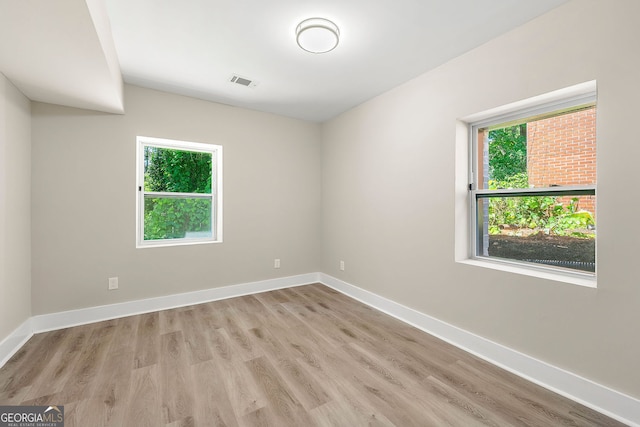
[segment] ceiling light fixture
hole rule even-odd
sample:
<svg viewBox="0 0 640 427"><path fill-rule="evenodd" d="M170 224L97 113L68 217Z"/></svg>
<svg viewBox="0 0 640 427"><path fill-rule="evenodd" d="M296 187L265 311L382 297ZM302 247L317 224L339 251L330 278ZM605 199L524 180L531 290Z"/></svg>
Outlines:
<svg viewBox="0 0 640 427"><path fill-rule="evenodd" d="M313 53L325 53L331 51L338 45L340 32L336 24L324 18L311 18L303 21L296 27L296 39L299 46L304 50Z"/></svg>

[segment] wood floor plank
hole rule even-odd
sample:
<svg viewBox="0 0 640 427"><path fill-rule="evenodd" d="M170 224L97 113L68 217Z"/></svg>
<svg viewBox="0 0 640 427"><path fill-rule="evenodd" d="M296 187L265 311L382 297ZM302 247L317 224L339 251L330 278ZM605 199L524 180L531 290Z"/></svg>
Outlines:
<svg viewBox="0 0 640 427"><path fill-rule="evenodd" d="M436 414L443 420L451 420L457 425L484 425L493 426L500 425L501 420L491 416L491 413L475 403L473 399L469 399L459 393L454 389L443 384L411 362L405 363L395 363L387 358L392 349L387 348L383 353L376 348L365 349L358 344L353 343L344 347L352 358L361 366L368 367L370 372L381 380L388 382L394 387L399 388L399 393L404 393L417 402L423 401ZM428 402L424 400L424 396L428 390Z"/></svg>
<svg viewBox="0 0 640 427"><path fill-rule="evenodd" d="M161 335L182 330L179 321L179 317L180 311L177 309L167 309L159 312L159 318L158 334Z"/></svg>
<svg viewBox="0 0 640 427"><path fill-rule="evenodd" d="M62 404L63 400L59 398L59 394L53 394L49 395L41 396L34 399L23 400L20 404L22 406L35 406L54 405L58 405ZM74 404L77 402L70 402ZM59 403L53 403L57 401ZM1 405L5 403L0 403Z"/></svg>
<svg viewBox="0 0 640 427"><path fill-rule="evenodd" d="M275 427L281 425L279 420L277 416L274 411L267 407L263 407L249 413L243 416L240 420L240 425L244 427Z"/></svg>
<svg viewBox="0 0 640 427"><path fill-rule="evenodd" d="M393 424L385 418L380 418L373 414L370 415L361 410L358 410L345 399L335 399L311 410L310 413L315 425L323 427L332 427L341 425L358 427L359 426L393 426Z"/></svg>
<svg viewBox="0 0 640 427"><path fill-rule="evenodd" d="M295 302L282 303L283 307L288 310L304 324L308 328L316 327L321 328L325 331L322 336L330 340L332 344L338 346L352 342L358 339L343 322L337 321L330 317L321 315L313 312L303 305Z"/></svg>
<svg viewBox="0 0 640 427"><path fill-rule="evenodd" d="M123 425L128 403L130 397L131 379L132 371L130 367L134 352L130 351L109 355L99 375L101 387L96 387L91 396L79 402L76 408L78 418L84 421L86 425L97 426L111 426L115 427Z"/></svg>
<svg viewBox="0 0 640 427"><path fill-rule="evenodd" d="M64 405L65 427L87 427L83 420L79 418L76 410L79 402L72 402ZM37 404L42 406L42 403Z"/></svg>
<svg viewBox="0 0 640 427"><path fill-rule="evenodd" d="M181 419L168 424L165 424L165 427L193 427L196 425L193 417L188 417ZM205 425L209 425L211 424L207 424Z"/></svg>
<svg viewBox="0 0 640 427"><path fill-rule="evenodd" d="M159 324L160 312L153 312L140 315L136 339L136 344L134 360L134 368L139 368L152 365L158 363L160 348L160 326Z"/></svg>
<svg viewBox="0 0 640 427"><path fill-rule="evenodd" d="M252 296L247 296L234 301L233 308L232 308L235 312L235 318L238 319L238 324L245 330L247 330L261 326L263 324L263 320L261 314L262 309L266 309L256 300L257 305L250 300L255 300Z"/></svg>
<svg viewBox="0 0 640 427"><path fill-rule="evenodd" d="M55 356L59 347L62 343L69 332L68 330L59 330L44 334L38 334L30 339L32 348L38 350L29 352L23 357L21 353L14 357L22 362L14 371L15 375L7 377L2 391L9 391L23 388L28 385L32 385L37 379L41 371L47 367L49 363Z"/></svg>
<svg viewBox="0 0 640 427"><path fill-rule="evenodd" d="M281 376L269 361L264 357L260 357L245 362L256 382L263 392L267 399L271 408L278 416L282 425L294 425L299 426L310 425L311 421L309 415L288 387Z"/></svg>
<svg viewBox="0 0 640 427"><path fill-rule="evenodd" d="M261 321L259 326L260 328L275 331L290 330L297 325L305 326L279 304L273 304L268 299L264 300L257 297L263 295L268 295L271 293L265 293L253 296L252 297L252 309L258 313ZM291 317L285 317L285 315Z"/></svg>
<svg viewBox="0 0 640 427"><path fill-rule="evenodd" d="M284 378L288 385L292 388L306 410L310 410L316 407L328 402L330 398L320 383L310 376L305 371L286 348L273 336L269 330L259 328L255 328L251 330L254 335L265 352L270 361L275 365Z"/></svg>
<svg viewBox="0 0 640 427"><path fill-rule="evenodd" d="M335 360L335 349L326 346L326 342L321 342L310 336L290 332L278 331L277 336L288 344L295 357L299 362L301 367L308 375L323 386L332 401L343 402L340 406L355 416L365 424L377 425L379 421L383 425L392 425L392 423L373 406L366 402L354 385L350 380L349 373L335 371L331 364L336 363L344 367L345 360ZM335 405L330 408L316 412L316 419L321 412L335 408Z"/></svg>
<svg viewBox="0 0 640 427"><path fill-rule="evenodd" d="M194 383L194 394L197 398L194 401L194 419L196 425L222 427L234 427L238 425L237 419L225 388L224 381L224 374L219 368L214 360L210 360L190 366Z"/></svg>
<svg viewBox="0 0 640 427"><path fill-rule="evenodd" d="M125 415L125 425L144 427L156 427L161 425L161 406L159 378L160 378L160 368L158 364L154 364L132 370L130 397L129 402Z"/></svg>
<svg viewBox="0 0 640 427"><path fill-rule="evenodd" d="M303 322L291 312L284 307L282 303L271 304L269 298L263 298L262 294L258 294L255 298L262 302L265 307L267 308L268 312L272 313L279 323L281 327L292 329L300 328L305 329L307 328L307 324ZM271 295L271 292L266 294Z"/></svg>
<svg viewBox="0 0 640 427"><path fill-rule="evenodd" d="M395 418L396 423L400 422L404 425L415 425L417 419L424 421L430 418L428 412L425 416L420 415L421 409L410 402L408 407L403 407L400 400L393 397L393 393L381 392L382 384L376 381L368 371L368 367L357 366L349 362L350 356L342 351L342 346L317 346L314 339L305 335L283 336L299 354L300 358L317 377L323 379L323 384L329 384L327 390L333 395L334 399L348 401L351 406L358 409L358 413L367 418L383 420L391 424L386 417Z"/></svg>
<svg viewBox="0 0 640 427"><path fill-rule="evenodd" d="M88 338L89 338L91 328L88 326L84 326L69 329L64 343L62 343L55 355L47 364L43 366L39 374L33 381L30 391L24 396L24 400L31 400L43 396L51 395L60 392L69 378L77 360L80 356Z"/></svg>
<svg viewBox="0 0 640 427"><path fill-rule="evenodd" d="M232 344L244 362L263 355L262 351L259 347L254 345L251 337L247 329L242 329L241 324L242 320L238 319L239 312L232 307L225 309L225 316L224 320L225 324L223 328L231 339Z"/></svg>
<svg viewBox="0 0 640 427"><path fill-rule="evenodd" d="M26 397L32 387L31 385L20 388L0 392L0 402L4 402L3 405L19 405L23 401L27 400Z"/></svg>
<svg viewBox="0 0 640 427"><path fill-rule="evenodd" d="M283 302L281 298L276 298L276 291L272 291L270 292L265 292L252 295L254 298L267 308L271 308L277 306Z"/></svg>
<svg viewBox="0 0 640 427"><path fill-rule="evenodd" d="M321 410L311 410L310 414L323 425L340 416L333 413L335 411L345 411L345 418L354 418L358 420L354 425L394 425L377 408L369 403L354 385L349 376L336 374L331 367L331 357L320 350L311 358L307 355L299 359L306 372L324 386L331 399L328 403L320 406ZM329 421L323 420L323 417L329 417ZM341 404L335 405L335 401ZM333 425L341 425L341 422Z"/></svg>
<svg viewBox="0 0 640 427"><path fill-rule="evenodd" d="M57 393L58 397L65 402L77 402L82 400L89 396L98 385L96 378L104 361L116 327L116 320L112 320L94 324L91 334L84 345L82 351L75 364L61 392Z"/></svg>
<svg viewBox="0 0 640 427"><path fill-rule="evenodd" d="M446 372L437 375L433 377L442 383L450 386L458 392L471 399L477 404L498 415L501 419L505 420L506 425L522 426L529 425L543 425L549 422L548 420L533 413L524 411L518 400L510 393L496 387L492 380L487 377L484 378L476 376L468 372L462 367L456 363L450 366Z"/></svg>
<svg viewBox="0 0 640 427"><path fill-rule="evenodd" d="M35 349L39 346L40 342L45 338L45 334L35 334L19 349L15 353L5 364L1 370L0 368L0 391L8 391L20 389L20 387L14 384L34 362L37 357ZM22 366L26 362L27 364L23 369Z"/></svg>
<svg viewBox="0 0 640 427"><path fill-rule="evenodd" d="M206 361L211 360L213 356L210 348L207 343L205 326L195 309L181 311L178 316L178 322L180 329L183 333L188 357L190 365Z"/></svg>
<svg viewBox="0 0 640 427"><path fill-rule="evenodd" d="M427 381L430 386L428 389L433 399L439 403L439 405L447 418L458 419L457 424L472 424L495 427L507 424L507 421L498 414L494 413L477 403L475 399L469 398L454 388L440 381L434 377L429 377Z"/></svg>
<svg viewBox="0 0 640 427"><path fill-rule="evenodd" d="M34 335L0 370L0 405L65 405L66 426L166 426L175 427L207 426L404 426L620 426L619 422L531 383L323 285L314 284L134 316Z"/></svg>
<svg viewBox="0 0 640 427"><path fill-rule="evenodd" d="M241 418L248 414L266 406L267 400L260 388L256 384L250 372L244 364L242 359L234 348L228 335L224 329L209 330L210 342L213 349L214 359L223 374L223 378L225 389L230 401L237 419Z"/></svg>
<svg viewBox="0 0 640 427"><path fill-rule="evenodd" d="M133 316L119 319L113 335L118 339L113 339L109 348L103 364L96 380L100 387L95 387L91 397L79 402L76 408L77 418L85 421L87 425L96 426L110 426L115 427L123 425L128 403L130 396L132 368L134 353L130 344L135 336L139 317Z"/></svg>
<svg viewBox="0 0 640 427"><path fill-rule="evenodd" d="M403 392L401 387L390 387L388 383L372 375L365 369L353 367L348 361L348 356L331 355L329 367L331 371L348 379L358 392L365 400L370 405L378 410L395 425L402 426L435 425L441 425L444 421L437 417L430 408L424 408L410 396Z"/></svg>
<svg viewBox="0 0 640 427"><path fill-rule="evenodd" d="M160 385L162 408L162 420L164 424L167 424L193 417L193 386L194 382L192 378L186 353L186 347L183 336L182 331L177 331L161 335L160 339L161 343L160 364Z"/></svg>
<svg viewBox="0 0 640 427"><path fill-rule="evenodd" d="M317 304L320 310L326 310L350 324L354 328L371 337L376 341L391 342L398 348L415 348L424 354L426 345L430 360L437 358L437 364L448 364L460 360L471 360L473 356L453 346L443 346L440 340L394 318L363 304L353 305L349 304L350 299L344 295L324 286L311 285L307 287L295 288L304 290L304 295L308 298L312 298Z"/></svg>
<svg viewBox="0 0 640 427"><path fill-rule="evenodd" d="M560 425L582 425L586 426L619 425L607 417L581 405L579 410L573 411L576 403L549 392L541 387L517 377L510 373L481 361L474 365L460 361L456 363L456 367L461 369L468 381L474 380L483 382L488 390L505 400L501 406L505 410L515 412L545 424Z"/></svg>
<svg viewBox="0 0 640 427"><path fill-rule="evenodd" d="M226 306L226 301L213 301L215 302L204 303L195 306L196 313L197 312L203 326L206 330L213 329L218 329L224 327L224 315L223 310Z"/></svg>

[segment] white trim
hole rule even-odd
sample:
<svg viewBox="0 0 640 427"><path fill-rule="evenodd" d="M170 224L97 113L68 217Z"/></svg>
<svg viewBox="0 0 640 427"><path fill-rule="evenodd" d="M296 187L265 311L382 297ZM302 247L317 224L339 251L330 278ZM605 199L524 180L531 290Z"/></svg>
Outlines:
<svg viewBox="0 0 640 427"><path fill-rule="evenodd" d="M191 193L169 192L160 192L144 191L144 196L150 196L158 198L164 197L165 198L186 198L209 199L213 199L212 193Z"/></svg>
<svg viewBox="0 0 640 427"><path fill-rule="evenodd" d="M213 150L217 149L219 146L217 145L206 143L177 140L143 136L137 136L137 142L146 145L150 145L168 149L192 151L197 151L205 153L209 153Z"/></svg>
<svg viewBox="0 0 640 427"><path fill-rule="evenodd" d="M222 243L223 239L222 227L223 201L223 149L222 145L140 136L136 136L136 248L140 249L160 247L190 245L204 243ZM191 193L149 192L144 190L144 149L147 145L167 149L202 152L212 154L212 190L211 194ZM212 237L184 238L153 240L144 240L144 198L149 195L162 197L185 198L210 198L212 203L211 212L211 231Z"/></svg>
<svg viewBox="0 0 640 427"><path fill-rule="evenodd" d="M318 272L266 280L183 293L107 305L91 307L68 311L35 316L31 318L34 333L38 333L112 319L162 310L208 302L279 289L299 286L312 283L317 283L319 279Z"/></svg>
<svg viewBox="0 0 640 427"><path fill-rule="evenodd" d="M597 80L592 80L586 82L539 95L500 106L461 118L461 120L467 123L494 123L494 118L500 121L504 121L509 120L509 117L515 113L526 115L534 114L537 109L544 105L559 105L570 100L573 104L593 101L592 97L597 94Z"/></svg>
<svg viewBox="0 0 640 427"><path fill-rule="evenodd" d="M0 343L0 369L33 335L31 320L31 318L27 318L23 323L4 339Z"/></svg>
<svg viewBox="0 0 640 427"><path fill-rule="evenodd" d="M480 267L539 278L557 282L597 289L597 280L595 274L591 273L582 273L578 271L563 271L559 268L547 267L543 264L537 265L504 259L475 257L456 261L456 262L476 267Z"/></svg>
<svg viewBox="0 0 640 427"><path fill-rule="evenodd" d="M326 274L320 273L320 282L344 294L426 332L512 373L626 424L633 426L640 426L640 400L624 394L537 359L489 340L363 289Z"/></svg>

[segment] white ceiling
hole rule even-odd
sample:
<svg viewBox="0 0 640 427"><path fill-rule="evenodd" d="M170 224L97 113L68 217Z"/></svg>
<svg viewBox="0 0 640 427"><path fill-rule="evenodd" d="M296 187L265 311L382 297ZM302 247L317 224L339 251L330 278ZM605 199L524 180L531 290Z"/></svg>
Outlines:
<svg viewBox="0 0 640 427"><path fill-rule="evenodd" d="M31 99L114 112L118 110L117 99L123 97L113 70L119 65L125 82L233 105L319 122L326 120L435 67L567 1L562 0L295 0L0 0L0 70ZM300 21L312 17L325 17L339 25L341 37L339 46L329 53L316 55L301 50L295 42L295 28ZM244 87L227 81L234 74L256 81L255 87Z"/></svg>

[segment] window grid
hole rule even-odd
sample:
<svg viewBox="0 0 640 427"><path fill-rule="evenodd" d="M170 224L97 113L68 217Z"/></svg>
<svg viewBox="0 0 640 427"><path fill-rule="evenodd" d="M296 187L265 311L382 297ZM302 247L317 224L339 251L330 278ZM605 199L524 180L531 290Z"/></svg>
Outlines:
<svg viewBox="0 0 640 427"><path fill-rule="evenodd" d="M136 203L137 218L136 225L136 246L140 248L197 244L222 242L222 147L217 145L164 139L139 136L137 140L137 170ZM149 165L148 160L145 156L145 150L149 147L164 150L173 150L181 152L203 153L211 155L211 179L210 192L156 191L150 191L145 186L145 170ZM186 232L184 237L177 237L150 239L145 238L145 215L146 203L152 199L161 200L187 201L192 200L210 200L210 208L206 209L210 211L210 232Z"/></svg>

